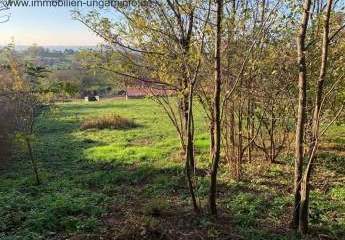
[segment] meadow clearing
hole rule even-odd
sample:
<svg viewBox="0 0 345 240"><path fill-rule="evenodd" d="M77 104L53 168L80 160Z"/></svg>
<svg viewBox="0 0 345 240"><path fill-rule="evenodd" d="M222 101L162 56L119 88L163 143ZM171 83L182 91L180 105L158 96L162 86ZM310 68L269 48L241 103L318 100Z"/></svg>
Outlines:
<svg viewBox="0 0 345 240"><path fill-rule="evenodd" d="M183 157L179 153L179 143L176 133L162 109L148 98L136 100L107 100L97 103L85 103L81 101L59 104L56 110L39 118L37 125L39 138L35 139L34 154L38 160L42 184L34 187L30 164L24 152L16 153L14 159L0 169L0 240L59 239L83 240L88 239L300 239L287 226L293 201L292 189L293 173L293 158L288 156L279 159L279 164L268 165L259 160L256 164L246 165L243 181L237 182L232 180L225 166L219 174L219 206L222 210L219 218L215 220L205 215L195 216L191 209L184 171ZM311 230L310 239L322 239L323 233L335 239L344 239L345 233L345 154L345 126L335 126L329 132L318 161L313 184L310 218ZM204 207L208 188L209 150L209 138L207 132L207 121L203 116L201 108L198 108L196 119L196 157L200 171L196 188L198 200ZM83 119L110 113L115 113L135 121L139 125L133 129L121 130L81 130L80 126Z"/></svg>

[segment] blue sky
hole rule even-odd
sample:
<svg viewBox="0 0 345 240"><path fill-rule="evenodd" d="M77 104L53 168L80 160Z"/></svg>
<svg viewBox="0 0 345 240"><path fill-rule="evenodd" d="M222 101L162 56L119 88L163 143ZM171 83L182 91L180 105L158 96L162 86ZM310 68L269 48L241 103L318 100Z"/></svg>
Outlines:
<svg viewBox="0 0 345 240"><path fill-rule="evenodd" d="M5 12L11 14L10 20L8 22L0 24L0 45L5 45L11 42L13 38L16 45L31 45L35 43L42 46L53 45L85 46L94 45L101 42L101 40L80 23L71 18L71 8L13 8ZM2 16L5 13L1 12Z"/></svg>

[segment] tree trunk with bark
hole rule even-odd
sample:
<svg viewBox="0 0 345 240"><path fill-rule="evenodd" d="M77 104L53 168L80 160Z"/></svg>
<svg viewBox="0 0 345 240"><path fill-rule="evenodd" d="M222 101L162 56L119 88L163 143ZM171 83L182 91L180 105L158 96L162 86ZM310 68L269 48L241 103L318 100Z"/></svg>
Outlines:
<svg viewBox="0 0 345 240"><path fill-rule="evenodd" d="M185 160L186 158L185 166L186 174L190 193L193 207L195 212L199 214L199 208L197 204L196 198L194 190L192 175L192 172L194 161L192 162L193 157L194 159L193 138L193 128L192 124L193 114L193 84L189 84L188 103L188 109L187 132L186 151L186 155Z"/></svg>
<svg viewBox="0 0 345 240"><path fill-rule="evenodd" d="M302 234L306 234L308 230L308 214L309 206L310 184L310 180L313 168L313 163L316 157L316 153L318 146L319 135L320 115L321 106L323 94L323 89L327 71L328 56L329 48L330 15L332 8L333 0L328 0L328 1L324 16L323 35L322 49L321 62L320 73L319 78L316 85L316 91L315 104L313 116L312 127L312 141L310 145L309 157L309 161L306 170L302 179L301 188L301 197L299 217L299 230Z"/></svg>
<svg viewBox="0 0 345 240"><path fill-rule="evenodd" d="M40 185L40 179L39 177L37 163L33 155L33 152L31 142L29 138L25 138L25 140L27 147L28 152L32 167L35 180L36 184L36 185Z"/></svg>
<svg viewBox="0 0 345 240"><path fill-rule="evenodd" d="M213 111L214 131L214 147L212 150L212 161L211 178L209 194L209 210L212 215L217 215L216 199L217 191L217 176L220 159L221 141L221 86L222 82L221 75L221 39L222 29L223 7L224 0L217 0L217 19L216 34L215 57L215 75L214 90Z"/></svg>
<svg viewBox="0 0 345 240"><path fill-rule="evenodd" d="M295 163L294 186L294 204L292 224L292 228L297 229L299 225L299 217L301 196L300 194L302 175L303 168L304 150L304 133L306 113L306 59L305 53L306 47L306 34L308 26L309 18L309 14L311 6L311 0L304 0L303 9L303 16L301 22L299 33L297 40L298 62L299 71L298 88L298 109L296 129L295 152Z"/></svg>

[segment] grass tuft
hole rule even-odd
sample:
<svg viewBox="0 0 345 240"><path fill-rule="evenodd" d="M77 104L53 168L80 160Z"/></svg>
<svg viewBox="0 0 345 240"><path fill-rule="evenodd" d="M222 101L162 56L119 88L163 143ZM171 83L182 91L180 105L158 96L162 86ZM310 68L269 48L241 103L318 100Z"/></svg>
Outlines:
<svg viewBox="0 0 345 240"><path fill-rule="evenodd" d="M81 124L81 130L94 129L129 129L134 128L138 126L133 120L125 118L115 114L112 114L108 115L104 115L100 117L96 117L87 119Z"/></svg>

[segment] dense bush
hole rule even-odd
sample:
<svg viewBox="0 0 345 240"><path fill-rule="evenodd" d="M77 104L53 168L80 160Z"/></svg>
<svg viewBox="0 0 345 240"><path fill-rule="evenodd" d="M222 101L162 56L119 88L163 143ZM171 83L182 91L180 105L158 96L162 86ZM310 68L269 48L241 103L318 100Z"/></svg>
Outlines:
<svg viewBox="0 0 345 240"><path fill-rule="evenodd" d="M0 97L0 168L2 164L6 159L7 159L10 151L10 134L13 133L14 124L13 115L13 110L7 99L3 97Z"/></svg>
<svg viewBox="0 0 345 240"><path fill-rule="evenodd" d="M134 121L120 116L115 114L110 114L112 115L104 115L104 116L87 119L81 124L81 128L82 130L93 129L128 129L137 127L137 125Z"/></svg>

